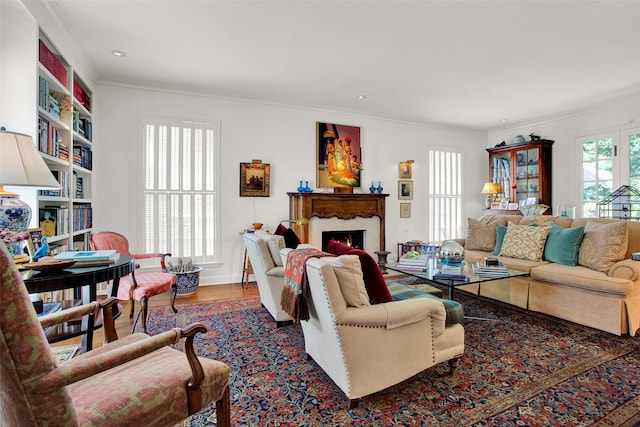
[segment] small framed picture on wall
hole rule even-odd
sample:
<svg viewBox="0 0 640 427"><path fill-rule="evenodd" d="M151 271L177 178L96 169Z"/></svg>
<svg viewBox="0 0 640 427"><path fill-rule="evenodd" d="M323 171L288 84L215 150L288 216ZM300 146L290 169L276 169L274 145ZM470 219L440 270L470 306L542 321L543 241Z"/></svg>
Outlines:
<svg viewBox="0 0 640 427"><path fill-rule="evenodd" d="M404 162L400 162L399 165L399 178L402 179L412 179L412 168L413 162L411 161L406 161Z"/></svg>
<svg viewBox="0 0 640 427"><path fill-rule="evenodd" d="M400 218L410 218L411 216L411 203L400 203Z"/></svg>
<svg viewBox="0 0 640 427"><path fill-rule="evenodd" d="M398 183L398 200L413 200L413 181L407 180L399 180Z"/></svg>

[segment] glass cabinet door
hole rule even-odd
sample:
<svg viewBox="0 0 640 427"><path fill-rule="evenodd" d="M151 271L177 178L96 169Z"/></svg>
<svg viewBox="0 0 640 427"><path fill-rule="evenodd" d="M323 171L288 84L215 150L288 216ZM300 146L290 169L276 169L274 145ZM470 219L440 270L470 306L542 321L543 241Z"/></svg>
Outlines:
<svg viewBox="0 0 640 427"><path fill-rule="evenodd" d="M511 179L511 161L510 152L504 152L502 153L495 153L490 156L491 162L490 166L491 170L491 180L492 182L501 184L503 192L500 194L495 195L496 197L510 199Z"/></svg>
<svg viewBox="0 0 640 427"><path fill-rule="evenodd" d="M532 203L538 203L540 186L539 181L539 148L517 150L515 154L516 166L516 200L519 205L523 201L534 199Z"/></svg>

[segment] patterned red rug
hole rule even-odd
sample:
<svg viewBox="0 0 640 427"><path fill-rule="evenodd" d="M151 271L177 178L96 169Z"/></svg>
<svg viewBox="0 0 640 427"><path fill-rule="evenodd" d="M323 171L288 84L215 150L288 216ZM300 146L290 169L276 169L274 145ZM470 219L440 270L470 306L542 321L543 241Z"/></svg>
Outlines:
<svg viewBox="0 0 640 427"><path fill-rule="evenodd" d="M465 320L466 353L452 376L446 364L429 369L400 384L363 398L358 408L350 410L345 396L313 361L307 361L304 351L304 338L299 324L279 328L256 298L232 300L180 306L176 316L167 307L155 308L150 316L149 325L151 333L196 322L204 323L209 331L195 341L199 354L224 361L231 366L231 410L233 426L500 426L632 426L640 424L640 339L616 336L458 292L457 299L464 304L466 315L495 319L491 321ZM215 412L211 406L185 421L185 426L215 426Z"/></svg>

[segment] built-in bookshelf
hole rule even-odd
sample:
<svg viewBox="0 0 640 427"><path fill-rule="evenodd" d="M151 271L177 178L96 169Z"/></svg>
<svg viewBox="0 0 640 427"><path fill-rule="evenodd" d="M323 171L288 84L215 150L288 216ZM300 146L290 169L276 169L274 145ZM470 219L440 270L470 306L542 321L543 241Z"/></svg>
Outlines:
<svg viewBox="0 0 640 427"><path fill-rule="evenodd" d="M92 91L48 37L41 30L39 41L38 76L38 127L37 144L42 156L61 186L61 190L42 190L38 192L38 215L40 227L48 238L50 249L53 254L66 250L88 250L88 241L92 226L92 148L93 140Z"/></svg>

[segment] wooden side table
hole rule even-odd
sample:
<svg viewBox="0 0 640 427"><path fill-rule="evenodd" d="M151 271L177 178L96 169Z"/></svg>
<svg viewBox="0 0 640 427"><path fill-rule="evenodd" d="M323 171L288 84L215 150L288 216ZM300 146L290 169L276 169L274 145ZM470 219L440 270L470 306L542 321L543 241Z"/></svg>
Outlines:
<svg viewBox="0 0 640 427"><path fill-rule="evenodd" d="M247 287L248 289L249 280L249 276L254 273L253 272L250 260L248 256L246 247L245 246L243 258L242 283L241 281L242 285L243 288Z"/></svg>

